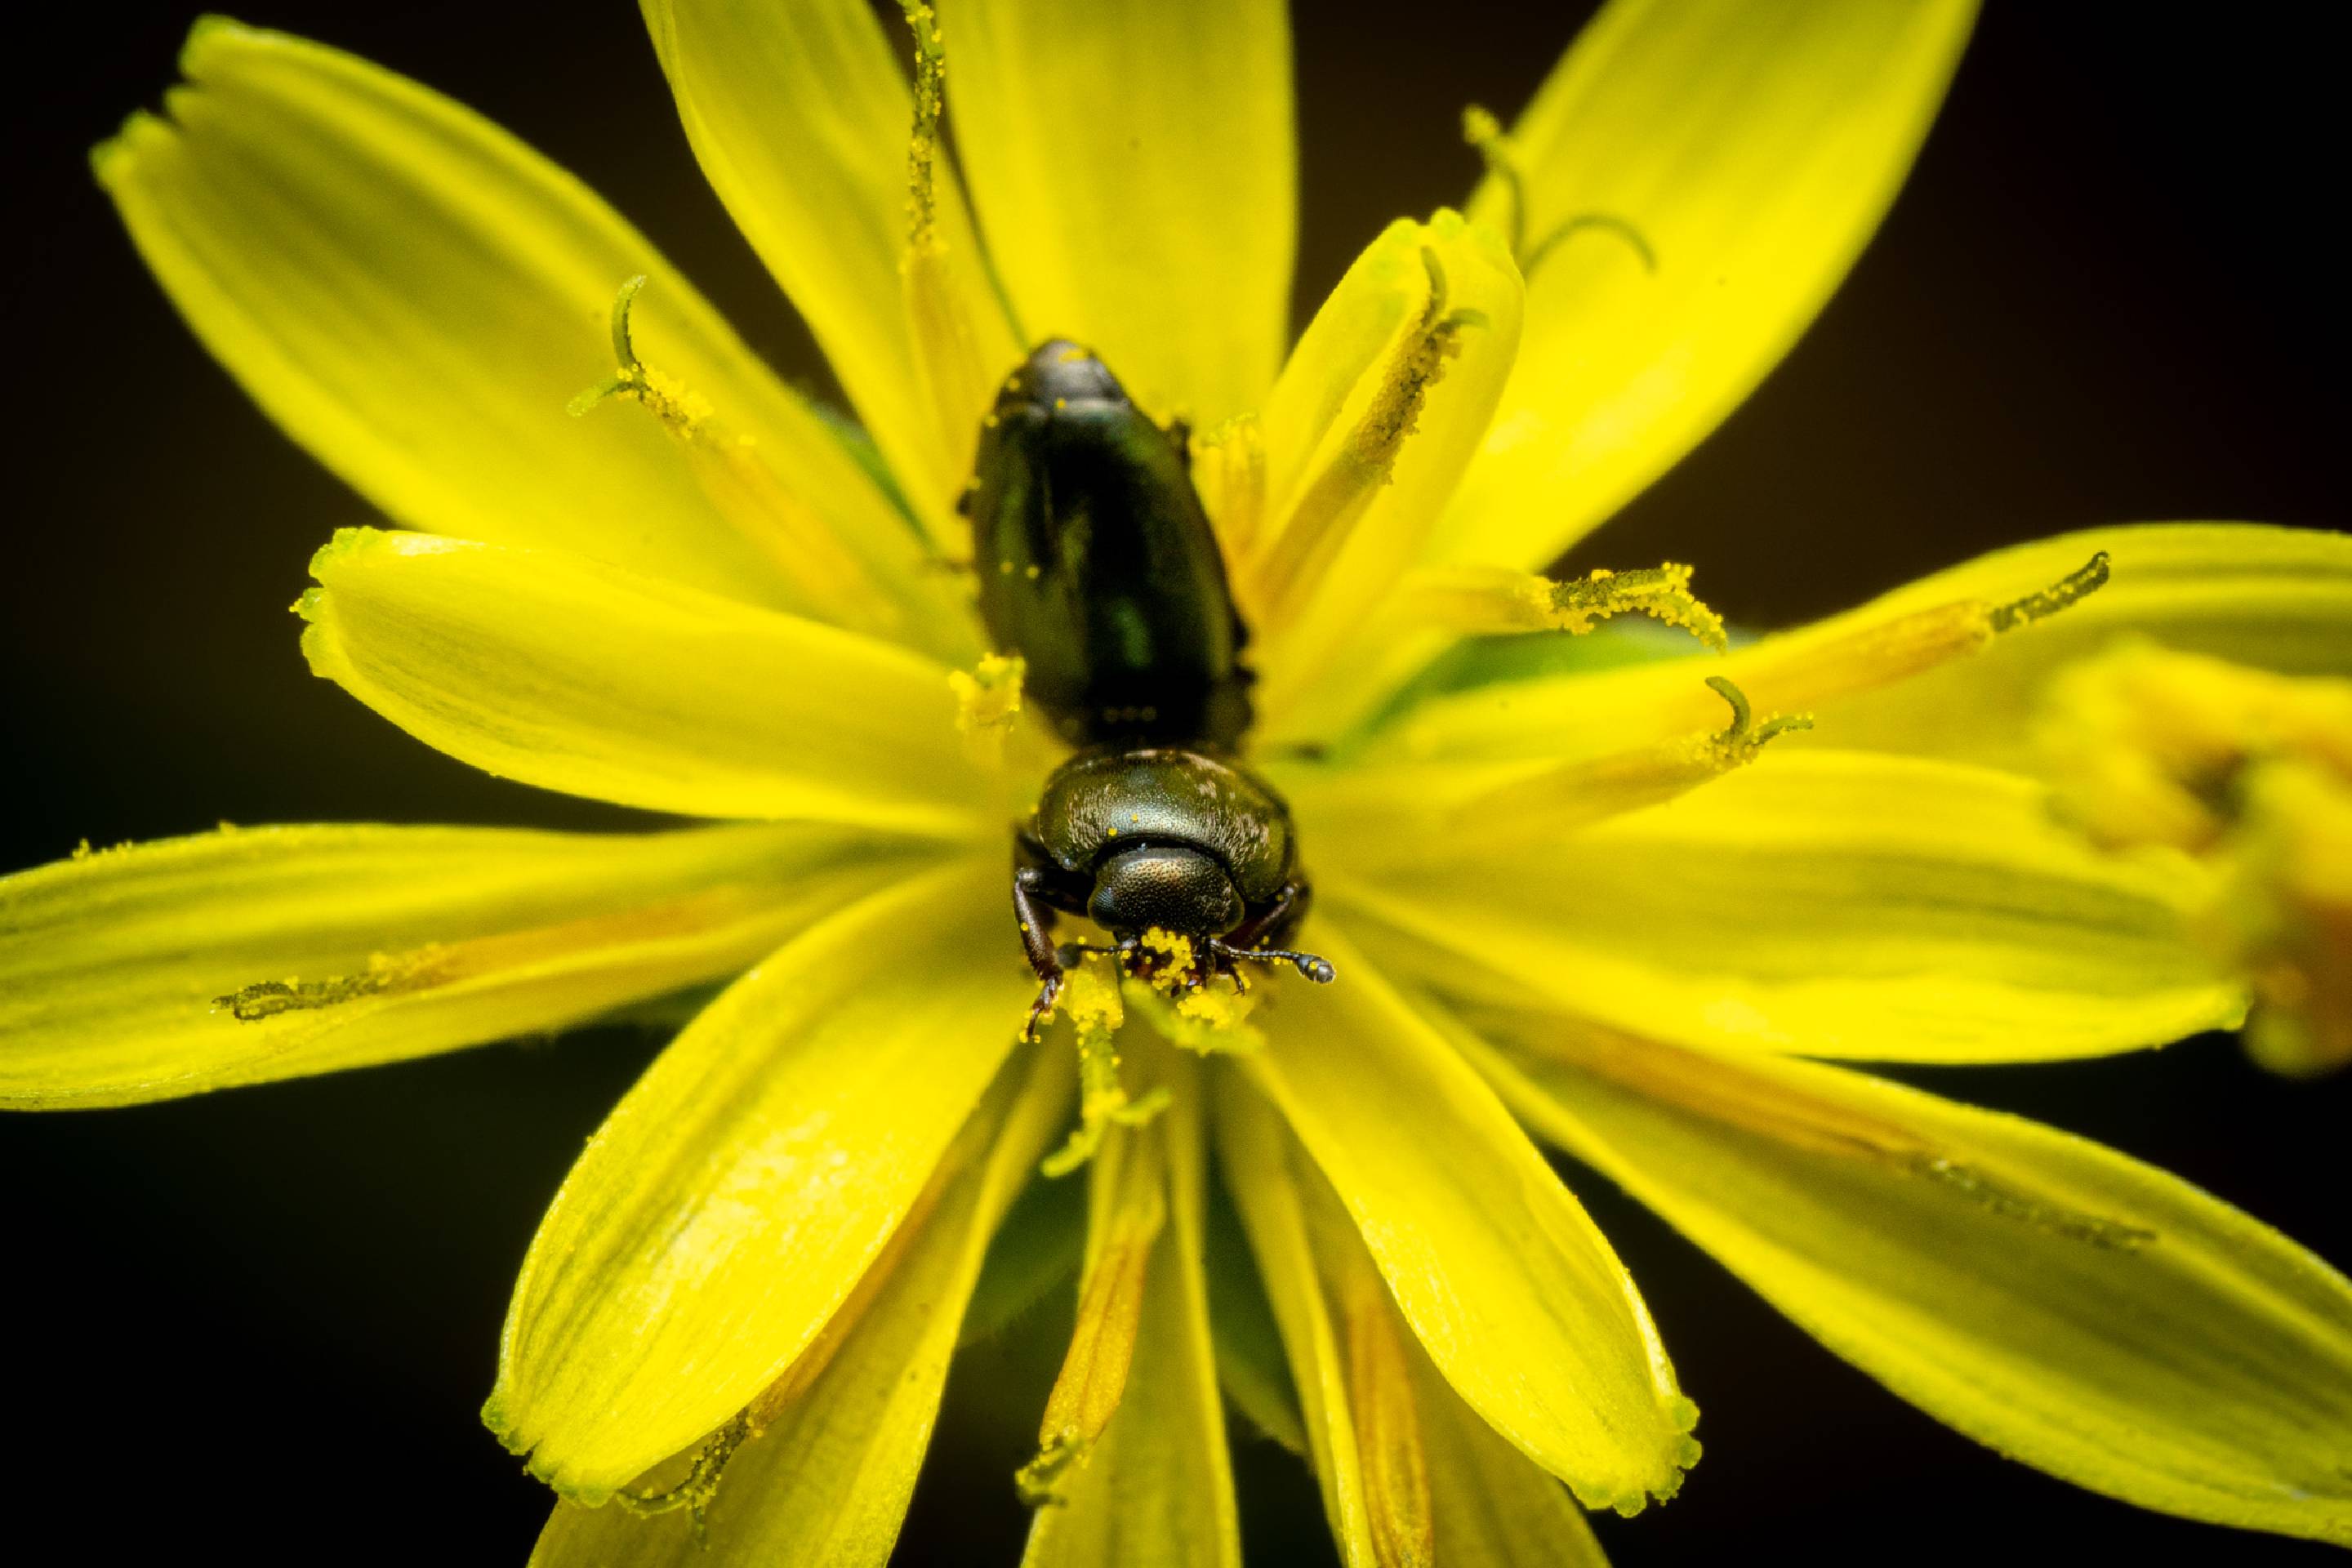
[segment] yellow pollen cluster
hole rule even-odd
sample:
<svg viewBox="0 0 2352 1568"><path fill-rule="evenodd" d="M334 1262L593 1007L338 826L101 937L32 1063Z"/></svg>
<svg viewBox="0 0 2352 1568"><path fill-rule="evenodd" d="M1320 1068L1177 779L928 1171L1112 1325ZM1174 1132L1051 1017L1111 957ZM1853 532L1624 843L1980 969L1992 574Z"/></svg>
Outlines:
<svg viewBox="0 0 2352 1568"><path fill-rule="evenodd" d="M1464 634L1517 633L1549 629L1584 636L1599 622L1626 613L1639 614L1689 633L1717 653L1728 649L1727 635L1722 617L1690 592L1692 567L1669 562L1656 568L1613 571L1596 567L1585 577L1558 581L1506 568L1466 566L1431 568L1416 574L1407 586L1406 603L1413 616Z"/></svg>

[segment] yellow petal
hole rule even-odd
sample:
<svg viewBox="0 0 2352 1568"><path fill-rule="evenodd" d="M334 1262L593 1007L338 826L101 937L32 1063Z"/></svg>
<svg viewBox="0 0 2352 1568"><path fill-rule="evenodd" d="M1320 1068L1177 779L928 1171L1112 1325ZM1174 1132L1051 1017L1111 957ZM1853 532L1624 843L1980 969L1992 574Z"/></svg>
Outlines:
<svg viewBox="0 0 2352 1568"><path fill-rule="evenodd" d="M1343 1205L1259 1095L1232 1083L1218 1106L1218 1142L1294 1371L1331 1532L1349 1568L1395 1568L1402 1563L1428 1563L1433 1547L1425 1433L1425 1392L1413 1386L1413 1369L1429 1363L1406 1330ZM1443 1400L1462 1404L1432 1372L1430 1385ZM1528 1462L1495 1438L1515 1466Z"/></svg>
<svg viewBox="0 0 2352 1568"><path fill-rule="evenodd" d="M1318 722L1328 710L1345 710L1360 680L1351 666L1336 673L1343 690L1324 691L1318 679L1419 556L1491 418L1518 349L1522 289L1503 243L1490 231L1443 211L1425 225L1400 219L1360 256L1304 334L1270 396L1262 423L1267 456L1265 525L1238 560L1236 586L1261 641L1259 703L1269 734Z"/></svg>
<svg viewBox="0 0 2352 1568"><path fill-rule="evenodd" d="M1635 1194L1834 1351L1931 1414L2009 1456L2138 1505L2203 1520L2352 1544L2352 1286L2324 1262L2254 1220L2164 1173L2055 1131L1825 1066L1601 1036L1558 1017L1480 1014L1477 1022L1522 1051L1510 1059L1472 1046L1517 1110L1548 1137Z"/></svg>
<svg viewBox="0 0 2352 1568"><path fill-rule="evenodd" d="M1067 1055L1048 1050L1006 1065L999 1084L940 1163L911 1220L874 1268L884 1271L865 1310L826 1331L842 1336L816 1373L728 1459L708 1509L706 1543L696 1539L685 1510L647 1520L614 1506L593 1510L562 1502L552 1513L530 1562L535 1568L741 1568L782 1563L824 1564L827 1568L884 1568L896 1540L932 1429L961 1321L993 1231L1067 1114L1073 1080Z"/></svg>
<svg viewBox="0 0 2352 1568"><path fill-rule="evenodd" d="M2023 1060L2088 1055L2159 1044L2241 1018L2244 996L2197 942L2188 922L2210 883L2185 859L2103 855L2053 822L2042 786L1987 769L1854 753L1790 750L1680 798L1569 836L1540 831L1450 858L1436 836L1362 817L1318 837L1318 897L1372 920L1365 933L1386 960L1443 990L1475 991L1499 978L1535 987L1584 1016L1677 1040L1829 1056L1925 1061Z"/></svg>
<svg viewBox="0 0 2352 1568"><path fill-rule="evenodd" d="M1560 1484L1526 1459L1448 1389L1426 1356L1415 1356L1414 1388L1421 1409L1434 1533L1434 1561L1450 1568L1516 1568L1536 1562L1565 1568L1606 1568L1607 1559L1584 1516Z"/></svg>
<svg viewBox="0 0 2352 1568"><path fill-rule="evenodd" d="M1347 1568L1382 1568L1373 1533L1352 1415L1342 1336L1323 1285L1309 1222L1295 1142L1262 1096L1227 1077L1217 1098L1216 1131L1223 1170L1244 1226L1281 1334L1328 1522Z"/></svg>
<svg viewBox="0 0 2352 1568"><path fill-rule="evenodd" d="M1239 1568L1238 1526L1202 1274L1204 1156L1198 1069L1178 1053L1167 1052L1163 1065L1173 1098L1162 1114L1128 1136L1159 1142L1165 1161L1168 1216L1145 1272L1139 1323L1123 1398L1090 1454L1065 1484L1060 1501L1040 1509L1033 1525L1024 1568L1116 1564L1129 1568Z"/></svg>
<svg viewBox="0 0 2352 1568"><path fill-rule="evenodd" d="M698 160L731 216L801 312L877 445L928 519L955 493L969 468L977 426L950 440L930 407L901 288L901 262L909 237L909 144L915 109L895 47L864 0L796 0L795 4L746 5L719 0L641 0L642 9ZM960 319L1003 324L952 172L940 168L935 180L933 221L944 268L937 281Z"/></svg>
<svg viewBox="0 0 2352 1568"><path fill-rule="evenodd" d="M1615 0L1564 57L1511 133L1524 207L1492 176L1480 188L1471 216L1514 231L1529 279L1526 337L1512 385L1435 545L1441 558L1538 569L1632 497L1713 429L1789 349L1846 273L1892 200L1939 104L1974 16L1970 0L1889 5L1880 0L1760 0L1729 15L1661 0ZM1583 216L1630 225L1648 254L1600 225L1562 236L1561 225Z"/></svg>
<svg viewBox="0 0 2352 1568"><path fill-rule="evenodd" d="M791 574L752 520L730 516L652 418L571 418L567 401L614 371L605 318L624 280L647 275L637 332L649 360L719 408L803 505L845 540L907 534L886 499L804 404L770 373L652 246L576 180L469 110L394 74L308 41L210 18L194 27L181 60L190 82L166 95L166 117L138 113L93 161L142 254L199 336L287 432L397 521L423 530L511 544L550 543L734 596L774 602L793 595Z"/></svg>
<svg viewBox="0 0 2352 1568"><path fill-rule="evenodd" d="M2039 764L2032 720L2049 682L2062 668L2130 636L2293 674L2352 672L2352 539L2341 534L2245 524L2157 524L2088 530L2006 549L1916 581L1852 611L1750 645L1722 659L1698 657L1486 684L1423 701L1367 741L1367 754L1429 761L1591 755L1673 735L1714 720L1719 710L1701 678L1717 673L1738 683L1759 710L1811 711L1823 738L1840 745L1949 757L2031 772ZM1991 624L1998 608L2025 605L2105 553L2105 582L2057 613L2017 620L1997 635Z"/></svg>
<svg viewBox="0 0 2352 1568"><path fill-rule="evenodd" d="M1348 1568L1391 1568L1410 1563L1513 1565L1538 1562L1601 1566L1606 1559L1566 1490L1496 1433L1447 1385L1423 1351L1404 1332L1392 1337L1386 1365L1368 1367L1341 1325L1346 1279L1373 1273L1371 1262L1335 1196L1259 1096L1232 1084L1218 1100L1220 1151L1272 1300L1298 1388L1330 1526ZM1357 1411L1372 1403L1410 1411L1412 1443L1408 1466L1417 1484L1405 1489L1420 1505L1426 1531L1406 1540L1394 1497L1383 1510L1376 1471L1360 1455ZM1384 1297L1358 1306L1359 1325L1395 1318ZM1374 1399L1358 1391L1376 1382Z"/></svg>
<svg viewBox="0 0 2352 1568"><path fill-rule="evenodd" d="M889 1238L1013 1042L1024 1015L1026 984L1003 926L1003 872L993 864L952 866L859 903L807 931L734 985L667 1050L608 1119L566 1181L532 1242L505 1326L499 1383L484 1418L533 1470L568 1495L591 1504L740 1412L811 1342Z"/></svg>
<svg viewBox="0 0 2352 1568"><path fill-rule="evenodd" d="M1644 1306L1608 1244L1485 1086L1442 1039L1415 1016L1363 957L1326 924L1317 937L1343 976L1340 984L1286 992L1269 1019L1270 1047L1246 1061L1255 1083L1272 1099L1348 1207L1404 1317L1455 1391L1520 1450L1570 1484L1588 1505L1638 1509L1649 1495L1671 1495L1696 1448L1686 1435L1697 1413L1680 1394Z"/></svg>
<svg viewBox="0 0 2352 1568"><path fill-rule="evenodd" d="M261 827L110 849L0 879L0 1103L26 1109L121 1104L386 1061L579 1023L625 1003L721 976L747 965L812 919L907 870L906 856L830 830L764 826L627 837L362 826Z"/></svg>
<svg viewBox="0 0 2352 1568"><path fill-rule="evenodd" d="M955 738L955 702L944 668L892 645L779 613L745 606L551 550L516 550L371 530L343 530L310 563L320 585L303 596L303 648L312 668L419 739L482 769L544 787L656 809L711 816L808 817L917 833L954 834L971 826L981 777Z"/></svg>
<svg viewBox="0 0 2352 1568"><path fill-rule="evenodd" d="M1099 353L1145 408L1162 417L1181 413L1205 426L1259 405L1274 378L1286 338L1297 208L1289 37L1283 7L1267 0L1216 0L1175 6L1154 0L950 0L942 6L950 60L949 103L977 214L1013 305L1032 339L1069 336Z"/></svg>

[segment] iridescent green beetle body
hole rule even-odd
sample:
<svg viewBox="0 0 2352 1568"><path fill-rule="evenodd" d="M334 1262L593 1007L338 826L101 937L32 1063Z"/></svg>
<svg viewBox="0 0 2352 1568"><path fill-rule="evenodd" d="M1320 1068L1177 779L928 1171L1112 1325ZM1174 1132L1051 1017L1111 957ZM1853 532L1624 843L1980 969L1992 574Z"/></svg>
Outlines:
<svg viewBox="0 0 2352 1568"><path fill-rule="evenodd" d="M1251 721L1245 629L1234 604L1218 542L1191 479L1183 438L1146 418L1099 359L1065 340L1046 342L1009 376L982 429L973 477L961 507L972 522L981 616L997 650L1024 659L1024 694L1078 751L1050 776L1030 817L1016 828L1013 900L1028 958L1041 983L1031 1028L1053 1008L1067 965L1085 946L1056 947L1052 935L1055 912L1087 915L1109 931L1129 973L1148 973L1166 957L1140 942L1153 929L1189 939L1193 957L1186 985L1225 973L1242 984L1235 960L1288 960L1312 980L1331 979L1327 961L1270 946L1304 915L1307 896L1286 805L1234 757Z"/></svg>
<svg viewBox="0 0 2352 1568"><path fill-rule="evenodd" d="M1234 604L1221 552L1192 482L1181 437L1155 425L1131 403L1102 361L1059 339L1044 344L1007 379L983 427L965 510L973 521L981 616L1001 650L1018 649L1026 663L1024 690L1072 744L1167 742L1233 748L1250 724L1249 676L1239 660L1247 636Z"/></svg>

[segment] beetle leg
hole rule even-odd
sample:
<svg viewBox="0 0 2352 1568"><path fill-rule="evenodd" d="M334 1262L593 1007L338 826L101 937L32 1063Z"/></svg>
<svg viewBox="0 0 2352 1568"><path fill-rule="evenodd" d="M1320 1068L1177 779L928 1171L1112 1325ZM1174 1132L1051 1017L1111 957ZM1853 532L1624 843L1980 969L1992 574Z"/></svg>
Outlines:
<svg viewBox="0 0 2352 1568"><path fill-rule="evenodd" d="M1064 983L1064 967L1052 937L1054 910L1045 900L1048 879L1042 868L1025 866L1015 868L1012 889L1013 903L1028 962L1040 982L1040 991L1029 1012L1024 1037L1034 1040L1040 1027L1058 1000Z"/></svg>

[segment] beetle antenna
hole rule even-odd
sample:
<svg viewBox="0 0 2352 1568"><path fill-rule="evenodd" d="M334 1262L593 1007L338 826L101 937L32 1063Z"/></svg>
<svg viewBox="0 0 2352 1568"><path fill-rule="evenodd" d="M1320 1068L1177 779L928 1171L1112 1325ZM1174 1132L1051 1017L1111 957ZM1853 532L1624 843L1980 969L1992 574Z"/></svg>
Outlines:
<svg viewBox="0 0 2352 1568"><path fill-rule="evenodd" d="M1332 964L1321 956L1303 952L1265 948L1243 948L1232 946L1220 940L1212 942L1212 951L1227 959L1247 959L1261 962L1286 960L1291 962L1302 976L1318 984L1329 984L1335 979L1336 972Z"/></svg>

